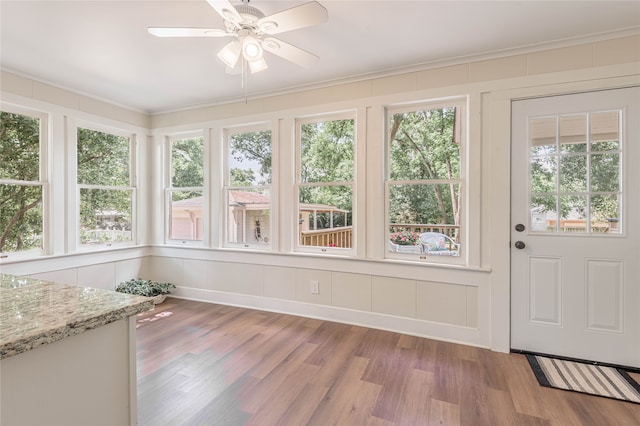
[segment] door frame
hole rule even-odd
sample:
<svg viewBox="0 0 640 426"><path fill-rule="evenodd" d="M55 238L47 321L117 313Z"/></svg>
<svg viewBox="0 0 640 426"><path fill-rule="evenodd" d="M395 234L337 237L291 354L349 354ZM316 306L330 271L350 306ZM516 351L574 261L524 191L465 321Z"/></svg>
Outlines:
<svg viewBox="0 0 640 426"><path fill-rule="evenodd" d="M513 101L622 88L640 85L640 76L636 71L625 77L612 77L594 72L588 80L576 82L567 74L567 83L551 83L512 88L486 93L482 102L484 118L481 137L483 142L483 171L484 175L482 189L489 194L483 201L483 205L488 204L491 208L484 206L483 211L490 211L490 217L484 222L490 231L491 241L487 246L484 241L482 246L490 248L491 254L489 258L482 261L491 265L490 317L490 348L495 351L508 353L511 349L511 255L512 251L510 247L511 231L511 140L512 127L511 106Z"/></svg>

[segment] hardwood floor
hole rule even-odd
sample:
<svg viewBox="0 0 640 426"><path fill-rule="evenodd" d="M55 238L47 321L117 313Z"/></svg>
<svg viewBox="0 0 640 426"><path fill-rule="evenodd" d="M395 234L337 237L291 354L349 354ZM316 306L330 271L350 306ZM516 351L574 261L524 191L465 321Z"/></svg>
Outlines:
<svg viewBox="0 0 640 426"><path fill-rule="evenodd" d="M361 327L227 306L169 298L153 311L138 316L138 416L140 425L480 425L640 425L640 405L564 391L540 387L522 355L497 353L487 350Z"/></svg>

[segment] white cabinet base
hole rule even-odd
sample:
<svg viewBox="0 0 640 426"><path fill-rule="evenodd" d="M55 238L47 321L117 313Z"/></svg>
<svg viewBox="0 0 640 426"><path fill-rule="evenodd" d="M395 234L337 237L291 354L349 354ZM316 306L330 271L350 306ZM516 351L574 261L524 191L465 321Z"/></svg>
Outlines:
<svg viewBox="0 0 640 426"><path fill-rule="evenodd" d="M0 360L0 424L4 426L23 425L124 425L136 425L135 316L52 343L44 345L15 356Z"/></svg>

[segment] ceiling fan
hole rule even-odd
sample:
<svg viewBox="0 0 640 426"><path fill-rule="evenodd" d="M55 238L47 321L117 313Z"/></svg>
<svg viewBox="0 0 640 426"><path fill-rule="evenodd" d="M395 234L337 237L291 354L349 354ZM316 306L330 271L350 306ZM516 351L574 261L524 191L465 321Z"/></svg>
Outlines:
<svg viewBox="0 0 640 426"><path fill-rule="evenodd" d="M320 57L274 37L272 35L320 24L328 21L328 12L318 1L313 1L267 16L257 8L248 5L250 0L242 0L243 3L234 7L228 0L207 0L208 4L223 18L225 29L197 28L171 28L151 27L147 29L150 34L160 37L230 37L234 39L224 46L217 55L229 70L234 70L240 62L243 75L246 65L252 74L268 68L263 55L264 51L270 52L296 64L307 67L313 66Z"/></svg>

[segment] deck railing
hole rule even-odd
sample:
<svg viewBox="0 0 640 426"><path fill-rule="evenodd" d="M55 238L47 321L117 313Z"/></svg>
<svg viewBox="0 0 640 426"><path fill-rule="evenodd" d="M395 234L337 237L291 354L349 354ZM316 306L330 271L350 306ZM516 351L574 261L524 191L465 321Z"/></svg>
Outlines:
<svg viewBox="0 0 640 426"><path fill-rule="evenodd" d="M346 227L330 228L318 230L301 231L300 236L300 244L304 246L352 248L352 225ZM459 231L459 225L435 224L392 224L390 227L390 232L396 232L410 230L418 233L431 232L438 232L447 235L458 243Z"/></svg>
<svg viewBox="0 0 640 426"><path fill-rule="evenodd" d="M332 247L345 248L352 248L352 226L346 226L348 227L327 228L327 229L303 231L300 234L300 244L306 246Z"/></svg>

